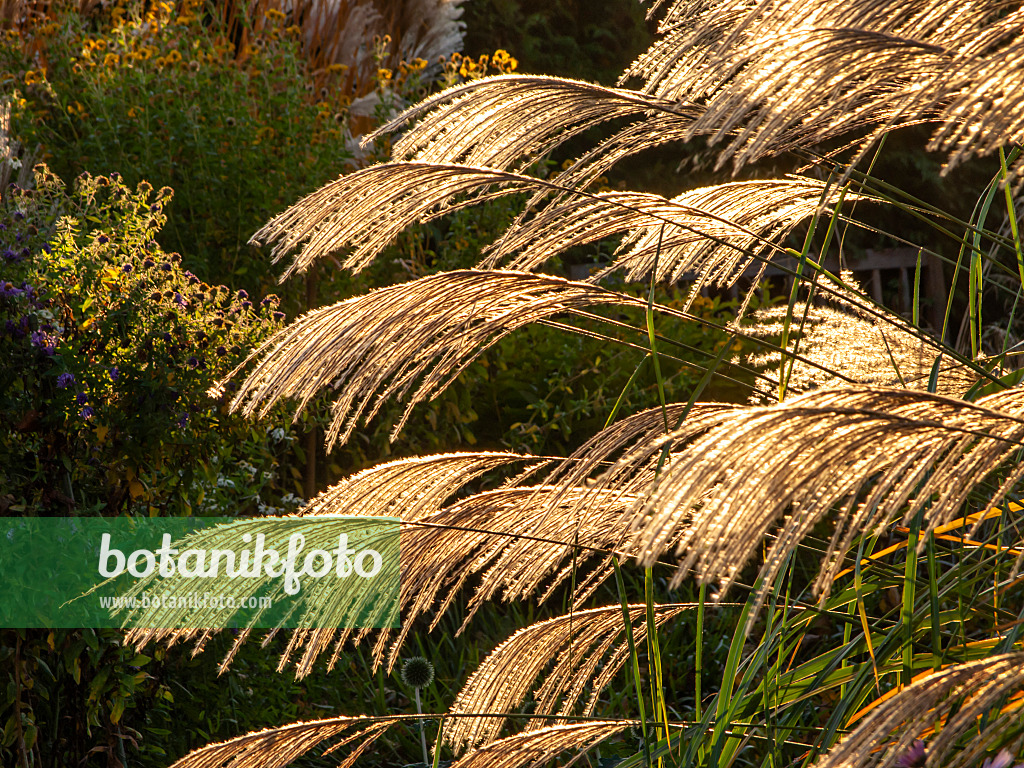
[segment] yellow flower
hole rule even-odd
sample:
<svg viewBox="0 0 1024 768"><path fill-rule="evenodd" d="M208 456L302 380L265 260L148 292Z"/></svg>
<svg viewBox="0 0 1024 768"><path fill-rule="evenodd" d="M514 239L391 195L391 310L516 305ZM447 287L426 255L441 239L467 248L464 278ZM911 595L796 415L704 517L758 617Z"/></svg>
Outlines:
<svg viewBox="0 0 1024 768"><path fill-rule="evenodd" d="M428 62L420 57L416 57L411 64L411 65L414 70L422 70L427 66Z"/></svg>
<svg viewBox="0 0 1024 768"><path fill-rule="evenodd" d="M265 17L272 21L285 21L286 16L283 12L274 8L270 8L265 13Z"/></svg>
<svg viewBox="0 0 1024 768"><path fill-rule="evenodd" d="M385 81L390 81L393 74L391 70L386 68L379 68L377 71L377 76L378 80Z"/></svg>
<svg viewBox="0 0 1024 768"><path fill-rule="evenodd" d="M120 57L116 54L112 53L109 53L105 55L103 62L104 67L115 67L119 65L120 61Z"/></svg>
<svg viewBox="0 0 1024 768"><path fill-rule="evenodd" d="M284 30L286 34L292 35L296 35L300 34L301 30L299 26L295 25L291 25Z"/></svg>
<svg viewBox="0 0 1024 768"><path fill-rule="evenodd" d="M182 57L180 53L176 50L172 50L165 56L165 61L169 64L177 63L181 61Z"/></svg>
<svg viewBox="0 0 1024 768"><path fill-rule="evenodd" d="M494 54L491 61L493 67L499 71L505 73L509 73L515 70L518 64L517 60L513 57L505 49L497 49Z"/></svg>
<svg viewBox="0 0 1024 768"><path fill-rule="evenodd" d="M327 72L332 73L337 73L346 71L350 68L346 65L334 63L335 64L330 64L327 68Z"/></svg>

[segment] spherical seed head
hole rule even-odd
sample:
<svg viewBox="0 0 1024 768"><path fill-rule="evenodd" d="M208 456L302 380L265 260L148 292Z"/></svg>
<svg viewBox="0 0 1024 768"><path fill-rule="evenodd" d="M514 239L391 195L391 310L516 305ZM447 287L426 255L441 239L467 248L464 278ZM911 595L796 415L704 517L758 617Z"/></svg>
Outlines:
<svg viewBox="0 0 1024 768"><path fill-rule="evenodd" d="M417 656L406 660L403 664L400 675L403 683L417 689L426 687L430 685L434 678L434 667L425 657Z"/></svg>

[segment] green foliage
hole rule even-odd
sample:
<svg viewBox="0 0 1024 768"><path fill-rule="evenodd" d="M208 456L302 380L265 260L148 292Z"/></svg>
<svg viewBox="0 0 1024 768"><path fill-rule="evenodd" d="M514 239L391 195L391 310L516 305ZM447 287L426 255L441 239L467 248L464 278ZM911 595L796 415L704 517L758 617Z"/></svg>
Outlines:
<svg viewBox="0 0 1024 768"><path fill-rule="evenodd" d="M274 279L268 263L246 243L255 229L290 202L324 183L350 160L348 110L351 94L344 92L344 67L321 73L315 82L299 49L298 27L285 28L278 13L258 32L246 38L245 48L229 37L214 7L191 1L177 13L167 3L147 4L128 2L96 15L83 16L72 3L56 3L52 19L0 43L0 71L7 73L2 89L14 98L13 129L28 147L41 143L46 161L67 181L85 171L95 174L123 173L130 186L144 180L174 188L177 201L157 239L167 251L184 253L188 267L204 280L265 290ZM33 53L41 47L46 52L42 67Z"/></svg>
<svg viewBox="0 0 1024 768"><path fill-rule="evenodd" d="M149 729L146 720L163 718L175 699L168 680L160 678L166 652L162 648L140 655L123 645L121 633L111 630L40 630L0 630L0 658L3 662L5 698L0 703L0 718L5 722L0 750L6 764L15 765L23 753L33 755L33 765L58 766L87 759L89 765L125 764L127 755L148 765L161 765L166 751L159 745L160 729Z"/></svg>
<svg viewBox="0 0 1024 768"><path fill-rule="evenodd" d="M592 79L605 84L613 83L626 65L650 43L651 33L645 22L645 8L639 4L601 0L585 3L580 0L559 0L551 4L534 0L475 0L465 5L467 28L465 49L472 54L501 48L514 52L520 60L522 71Z"/></svg>

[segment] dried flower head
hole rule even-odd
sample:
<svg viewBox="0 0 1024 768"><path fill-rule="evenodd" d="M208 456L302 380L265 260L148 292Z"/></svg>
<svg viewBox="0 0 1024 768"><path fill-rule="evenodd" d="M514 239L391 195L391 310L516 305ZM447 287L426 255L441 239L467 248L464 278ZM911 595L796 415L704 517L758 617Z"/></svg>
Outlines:
<svg viewBox="0 0 1024 768"><path fill-rule="evenodd" d="M403 664L400 673L401 679L403 683L411 687L419 689L429 686L433 681L435 673L433 665L425 658L421 656L409 657Z"/></svg>

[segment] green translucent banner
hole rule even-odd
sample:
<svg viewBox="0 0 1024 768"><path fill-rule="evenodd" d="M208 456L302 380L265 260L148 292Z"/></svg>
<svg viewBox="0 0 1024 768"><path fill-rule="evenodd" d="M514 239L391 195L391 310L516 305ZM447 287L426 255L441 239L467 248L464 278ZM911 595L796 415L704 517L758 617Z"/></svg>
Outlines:
<svg viewBox="0 0 1024 768"><path fill-rule="evenodd" d="M285 628L398 627L399 531L397 518L325 516L272 518L0 518L0 628L123 628Z"/></svg>

